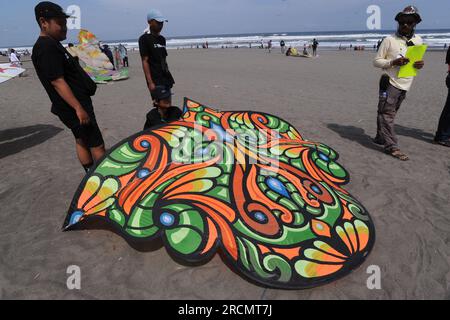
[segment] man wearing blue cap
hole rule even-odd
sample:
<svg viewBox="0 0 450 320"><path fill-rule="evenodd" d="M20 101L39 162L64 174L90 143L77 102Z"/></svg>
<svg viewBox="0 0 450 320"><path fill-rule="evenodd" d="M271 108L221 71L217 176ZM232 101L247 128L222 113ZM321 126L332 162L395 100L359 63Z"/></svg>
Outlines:
<svg viewBox="0 0 450 320"><path fill-rule="evenodd" d="M166 39L161 34L165 22L168 22L159 10L151 10L147 16L150 32L146 33L140 37L139 42L140 56L141 54L143 68L149 90L152 95L152 99L155 100L156 98L154 93L157 87L164 87L169 93L175 82L169 70L167 60Z"/></svg>

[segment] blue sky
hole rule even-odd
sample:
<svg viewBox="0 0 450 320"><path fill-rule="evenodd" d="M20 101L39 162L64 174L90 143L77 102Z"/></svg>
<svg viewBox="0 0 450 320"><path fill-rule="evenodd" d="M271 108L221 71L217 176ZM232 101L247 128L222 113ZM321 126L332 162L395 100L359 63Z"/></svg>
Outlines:
<svg viewBox="0 0 450 320"><path fill-rule="evenodd" d="M366 30L366 10L369 5L380 5L382 12L382 29L393 29L395 25L393 18L398 11L409 4L417 4L425 21L419 27L423 29L450 29L450 20L448 16L450 5L450 0L418 0L414 1L392 0L317 0L313 1L297 0L62 0L56 2L66 9L71 4L80 5L82 12L82 27L92 30L101 40L137 39L146 26L146 12L151 8L158 8L170 19L163 32L167 37L176 36L243 33L329 31ZM0 47L26 45L32 44L38 35L38 29L34 17L33 8L39 1L30 0L10 1L1 0L0 13ZM70 31L70 38L73 38L76 32Z"/></svg>

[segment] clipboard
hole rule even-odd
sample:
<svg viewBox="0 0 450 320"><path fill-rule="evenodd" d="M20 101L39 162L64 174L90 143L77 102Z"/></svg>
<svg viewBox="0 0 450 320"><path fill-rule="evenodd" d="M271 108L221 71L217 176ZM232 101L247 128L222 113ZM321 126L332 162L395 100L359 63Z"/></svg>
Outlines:
<svg viewBox="0 0 450 320"><path fill-rule="evenodd" d="M429 45L416 45L418 46L414 46L408 47L407 51L406 56L410 61L407 65L400 67L400 70L398 74L398 78L416 77L418 74L418 69L414 68L414 64L415 62L423 60L423 58L427 50L428 46Z"/></svg>

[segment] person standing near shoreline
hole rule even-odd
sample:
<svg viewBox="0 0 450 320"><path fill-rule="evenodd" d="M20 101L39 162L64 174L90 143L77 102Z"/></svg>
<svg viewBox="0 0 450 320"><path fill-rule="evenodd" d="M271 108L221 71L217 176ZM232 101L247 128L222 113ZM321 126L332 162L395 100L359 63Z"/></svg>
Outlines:
<svg viewBox="0 0 450 320"><path fill-rule="evenodd" d="M268 46L267 49L268 47L268 52L271 53L272 47L272 40L269 40L268 42Z"/></svg>
<svg viewBox="0 0 450 320"><path fill-rule="evenodd" d="M9 60L11 64L11 66L19 68L22 68L22 63L20 59L20 55L19 57L15 50L16 49L11 49L11 52L9 56ZM19 77L23 77L23 73L21 73L20 75L19 73Z"/></svg>
<svg viewBox="0 0 450 320"><path fill-rule="evenodd" d="M395 123L395 118L401 105L404 100L414 81L414 77L400 78L398 76L399 68L409 63L409 59L405 58L409 46L421 45L423 42L422 38L415 34L415 28L422 20L416 7L412 6L408 6L402 12L398 13L395 19L398 23L398 29L395 35L389 36L384 39L374 60L374 66L384 70L384 74L381 79L378 109L377 126L377 135L372 141L379 145L383 145L386 153L402 161L408 161L410 158L399 149L394 127ZM424 66L424 61L418 61L413 65L417 69L422 69Z"/></svg>
<svg viewBox="0 0 450 320"><path fill-rule="evenodd" d="M434 139L434 143L447 147L450 147L450 48L449 46L447 53L446 59L446 63L448 68L448 73L446 79L446 85L448 89L448 94L446 102L440 118L438 129L436 135Z"/></svg>
<svg viewBox="0 0 450 320"><path fill-rule="evenodd" d="M281 53L284 54L285 54L285 47L286 45L284 40L282 40L280 41Z"/></svg>
<svg viewBox="0 0 450 320"><path fill-rule="evenodd" d="M9 60L12 66L17 67L21 67L21 62L14 49L11 49L10 52L9 56Z"/></svg>
<svg viewBox="0 0 450 320"><path fill-rule="evenodd" d="M114 58L114 57L113 53L110 48L109 45L105 44L104 45L100 47L101 51L106 55L113 66L113 70L117 70L116 69Z"/></svg>
<svg viewBox="0 0 450 320"><path fill-rule="evenodd" d="M317 56L317 51L319 43L317 40L317 39L314 38L312 43L313 55L314 57Z"/></svg>
<svg viewBox="0 0 450 320"><path fill-rule="evenodd" d="M129 64L128 51L124 44L119 44L119 49L121 61L123 65L123 67L129 67Z"/></svg>
<svg viewBox="0 0 450 320"><path fill-rule="evenodd" d="M113 49L114 61L114 65L118 71L120 69L122 64L122 60L120 56L119 48L116 46L114 46Z"/></svg>

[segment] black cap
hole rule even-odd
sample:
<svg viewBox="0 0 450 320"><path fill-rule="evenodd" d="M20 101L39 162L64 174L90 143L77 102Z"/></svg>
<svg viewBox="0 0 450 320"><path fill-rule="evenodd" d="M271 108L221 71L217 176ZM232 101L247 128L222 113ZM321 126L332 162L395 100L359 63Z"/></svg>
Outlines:
<svg viewBox="0 0 450 320"><path fill-rule="evenodd" d="M151 92L152 99L157 101L167 99L171 97L172 95L171 89L164 86L156 86L155 90Z"/></svg>
<svg viewBox="0 0 450 320"><path fill-rule="evenodd" d="M39 21L39 18L51 19L52 18L70 18L71 16L66 14L60 6L54 3L46 1L42 2L40 2L35 8L35 12L36 20Z"/></svg>

